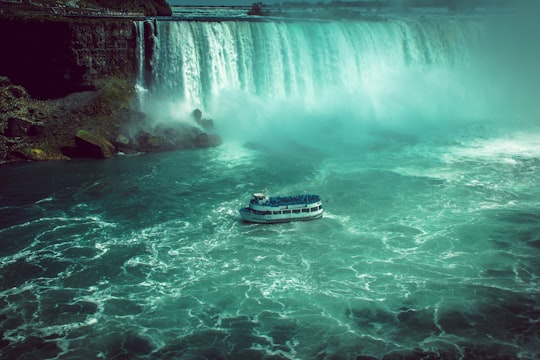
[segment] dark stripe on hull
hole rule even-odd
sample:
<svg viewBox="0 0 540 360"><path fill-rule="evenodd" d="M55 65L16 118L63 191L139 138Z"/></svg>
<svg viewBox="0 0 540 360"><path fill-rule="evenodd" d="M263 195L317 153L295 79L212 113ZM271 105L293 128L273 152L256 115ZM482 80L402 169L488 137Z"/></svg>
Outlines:
<svg viewBox="0 0 540 360"><path fill-rule="evenodd" d="M321 213L314 216L306 217L295 218L275 219L247 219L243 218L243 221L251 223L260 223L265 224L280 223L284 223L298 221L305 221L317 219L322 217L322 213Z"/></svg>

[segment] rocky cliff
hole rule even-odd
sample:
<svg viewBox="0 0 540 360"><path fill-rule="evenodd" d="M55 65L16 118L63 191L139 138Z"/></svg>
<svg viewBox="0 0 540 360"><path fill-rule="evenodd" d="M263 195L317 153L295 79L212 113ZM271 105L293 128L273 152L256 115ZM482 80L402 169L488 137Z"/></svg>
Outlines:
<svg viewBox="0 0 540 360"><path fill-rule="evenodd" d="M165 129L154 126L148 116L139 112L132 106L138 69L137 58L137 35L135 22L141 19L118 17L100 17L0 16L0 132L0 163L25 160L69 159L75 157L89 157L106 158L118 152L156 151L198 147L215 146L220 143L219 137L214 135L194 120L193 126Z"/></svg>

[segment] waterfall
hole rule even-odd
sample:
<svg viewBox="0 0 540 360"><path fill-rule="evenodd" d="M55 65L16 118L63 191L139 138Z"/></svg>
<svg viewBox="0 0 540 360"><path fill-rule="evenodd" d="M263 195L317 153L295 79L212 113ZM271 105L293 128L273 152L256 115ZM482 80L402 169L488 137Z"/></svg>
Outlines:
<svg viewBox="0 0 540 360"><path fill-rule="evenodd" d="M320 133L344 123L355 133L371 128L382 126L416 132L430 124L455 123L464 119L483 119L501 114L509 107L504 102L505 94L492 90L502 88L502 84L493 84L493 73L498 69L485 70L486 39L490 32L485 20L466 16L426 17L410 16L378 21L156 21L156 46L151 59L152 84L148 84L148 112L159 112L159 117L181 117L196 108L228 122L224 132L249 133L251 137L263 132L284 136L312 126L316 120Z"/></svg>
<svg viewBox="0 0 540 360"><path fill-rule="evenodd" d="M136 57L138 65L137 79L136 81L137 103L138 107L142 109L144 106L144 99L147 89L145 85L144 70L145 53L144 30L144 22L138 20L135 24L135 28L137 43L137 50Z"/></svg>
<svg viewBox="0 0 540 360"><path fill-rule="evenodd" d="M138 105L141 110L145 110L145 100L149 90L153 82L153 68L152 64L154 55L157 51L157 29L155 21L149 20L135 22L135 28L137 44L137 50L136 57L138 65L138 71L137 75L136 86Z"/></svg>
<svg viewBox="0 0 540 360"><path fill-rule="evenodd" d="M156 85L153 89L159 96L186 101L198 106L207 106L213 97L226 89L236 89L259 95L266 99L296 97L307 99L316 99L323 88L339 88L349 91L372 87L387 74L405 69L420 70L428 66L452 67L466 64L469 60L471 43L481 30L474 21L466 22L458 20L420 20L416 19L373 22L261 22L235 21L210 22L190 21L161 21L157 23L159 35L157 41L159 49L153 60Z"/></svg>

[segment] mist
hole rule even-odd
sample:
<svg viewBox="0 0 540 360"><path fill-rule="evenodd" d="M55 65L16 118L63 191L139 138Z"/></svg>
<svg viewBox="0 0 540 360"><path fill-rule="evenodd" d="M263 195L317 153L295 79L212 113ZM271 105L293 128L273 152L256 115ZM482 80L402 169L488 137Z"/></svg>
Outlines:
<svg viewBox="0 0 540 360"><path fill-rule="evenodd" d="M525 6L519 11L461 15L456 13L435 19L414 17L372 23L334 22L250 23L161 23L159 33L168 35L160 39L159 49L164 49L154 61L158 87L153 90L155 102L146 109L172 121L186 121L191 110L198 108L215 120L217 132L227 141L261 144L268 148L279 149L291 144L313 147L361 146L394 139L423 139L449 137L477 127L494 128L508 131L517 127L525 128L536 124L540 115L538 102L540 46L536 40L540 32L536 14Z"/></svg>

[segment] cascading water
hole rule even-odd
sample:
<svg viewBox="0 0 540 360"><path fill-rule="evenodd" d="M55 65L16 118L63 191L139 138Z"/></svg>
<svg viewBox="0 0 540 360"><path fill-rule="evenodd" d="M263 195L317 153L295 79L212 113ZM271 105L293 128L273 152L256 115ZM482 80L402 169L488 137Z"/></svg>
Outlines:
<svg viewBox="0 0 540 360"><path fill-rule="evenodd" d="M153 90L159 96L166 96L172 100L185 101L197 106L209 106L214 98L222 91L239 90L257 95L266 100L279 100L292 97L302 99L309 104L317 103L323 89L339 89L343 92L365 92L379 86L378 81L386 80L395 72L422 71L429 67L442 68L460 67L469 62L474 41L481 34L482 28L476 21L444 20L399 20L382 22L238 22L231 21L215 22L163 21L158 23L160 36L158 40L160 49L153 60L156 84Z"/></svg>
<svg viewBox="0 0 540 360"><path fill-rule="evenodd" d="M347 132L336 135L344 139L352 133L357 135L369 129L389 128L407 132L417 132L423 128L495 117L501 112L493 104L500 103L502 95L490 90L491 74L479 75L478 69L484 66L480 61L489 29L488 22L473 18L444 18L403 17L384 21L274 21L262 22L240 21L157 21L156 51L151 59L153 84L149 86L146 112L159 114L159 119L184 117L197 107L214 116L221 133L226 137L260 141L259 134L271 134L285 139L301 129L308 131L317 125L311 136L327 137L325 130L338 122L347 122Z"/></svg>
<svg viewBox="0 0 540 360"><path fill-rule="evenodd" d="M144 65L145 59L144 22L140 21L141 22L135 22L135 29L137 40L137 50L136 57L138 65L138 69L136 86L138 105L140 109L144 109L144 97L147 90L146 86Z"/></svg>
<svg viewBox="0 0 540 360"><path fill-rule="evenodd" d="M158 113L160 118L182 117L197 107L214 116L225 136L243 132L246 140L261 133L284 131L275 136L284 136L296 130L291 124L305 129L315 116L323 128L330 126L335 118L345 120L357 133L369 128L388 127L415 131L426 126L476 121L506 121L505 116L518 112L526 118L536 115L536 102L530 95L536 88L533 78L538 80L532 64L539 56L537 51L518 47L508 40L516 38L530 39L521 32L535 33L521 24L520 18L490 16L484 17L462 16L417 16L394 16L378 21L158 21L153 29L158 35L155 41L156 50L150 60L153 83L149 88L147 113ZM530 64L502 63L499 58L509 58L508 53L530 60Z"/></svg>
<svg viewBox="0 0 540 360"><path fill-rule="evenodd" d="M139 21L134 23L137 42L137 50L136 57L138 64L138 69L136 86L138 105L139 109L144 110L145 108L145 100L149 88L153 82L153 71L152 60L157 50L157 31L155 21L149 20L144 21Z"/></svg>

